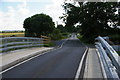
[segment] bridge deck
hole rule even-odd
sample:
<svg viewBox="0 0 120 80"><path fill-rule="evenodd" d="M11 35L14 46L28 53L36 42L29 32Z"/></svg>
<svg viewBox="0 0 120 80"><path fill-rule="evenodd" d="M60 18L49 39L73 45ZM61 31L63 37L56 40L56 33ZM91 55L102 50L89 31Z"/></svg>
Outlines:
<svg viewBox="0 0 120 80"><path fill-rule="evenodd" d="M103 78L102 70L100 62L96 51L95 48L90 48L88 52L88 53L86 61L86 65L84 74L84 78Z"/></svg>

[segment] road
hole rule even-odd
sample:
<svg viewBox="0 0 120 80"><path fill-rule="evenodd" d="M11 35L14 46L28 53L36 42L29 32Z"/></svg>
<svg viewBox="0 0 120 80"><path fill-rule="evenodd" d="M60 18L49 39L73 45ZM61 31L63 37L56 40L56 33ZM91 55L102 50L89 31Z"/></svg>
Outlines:
<svg viewBox="0 0 120 80"><path fill-rule="evenodd" d="M2 77L5 78L74 78L76 74L77 70L79 66L79 64L81 60L82 56L84 53L86 49L86 48L78 39L72 38L70 39L68 39L61 48L58 49L44 54L28 61L8 71L2 74Z"/></svg>

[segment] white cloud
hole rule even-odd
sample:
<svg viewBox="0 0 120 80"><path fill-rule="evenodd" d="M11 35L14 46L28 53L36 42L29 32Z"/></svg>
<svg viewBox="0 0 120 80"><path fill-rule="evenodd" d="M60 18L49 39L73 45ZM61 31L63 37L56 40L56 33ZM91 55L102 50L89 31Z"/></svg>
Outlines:
<svg viewBox="0 0 120 80"><path fill-rule="evenodd" d="M62 24L62 20L59 19L60 15L61 17L63 12L64 13L62 6L62 5L64 1L65 0L52 0L53 4L47 5L45 8L45 12L53 18L53 20L55 23L58 22L58 24Z"/></svg>
<svg viewBox="0 0 120 80"><path fill-rule="evenodd" d="M1 0L4 1L9 1L7 2L12 1L10 2L18 1L16 2L20 1L23 3L16 6L17 7L12 6L8 6L7 8L7 12L1 11L0 12L0 26L1 30L24 30L23 27L23 22L25 19L26 18L36 14L39 14L40 12L40 10L35 10L37 11L33 10L33 12L30 8L29 10L29 6L26 4L28 0ZM63 21L58 18L63 15L61 14L64 13L63 9L61 5L63 4L64 0L51 0L46 2L45 0L39 0L39 1L47 3L50 2L52 3L46 5L45 3L45 7L42 8L43 9L42 12L52 17L54 22L56 23L58 21L59 24L63 23L61 22ZM34 1L33 0L30 0L30 1ZM35 1L36 1L38 0L34 0ZM41 9L41 5L40 8Z"/></svg>
<svg viewBox="0 0 120 80"><path fill-rule="evenodd" d="M48 1L49 3L49 0L1 0L1 2L25 2L23 1L32 2L44 2Z"/></svg>
<svg viewBox="0 0 120 80"><path fill-rule="evenodd" d="M29 9L26 8L26 4L24 3L19 5L16 7L17 8L10 6L8 6L7 9L9 11L6 12L0 11L0 26L1 30L23 30L23 22L26 17L30 12Z"/></svg>
<svg viewBox="0 0 120 80"><path fill-rule="evenodd" d="M2 0L2 2L20 2L25 0Z"/></svg>
<svg viewBox="0 0 120 80"><path fill-rule="evenodd" d="M25 2L24 4L20 5L17 6L18 10L18 14L19 13L23 15L25 15L29 14L30 10L29 12L29 9L25 8L27 7Z"/></svg>

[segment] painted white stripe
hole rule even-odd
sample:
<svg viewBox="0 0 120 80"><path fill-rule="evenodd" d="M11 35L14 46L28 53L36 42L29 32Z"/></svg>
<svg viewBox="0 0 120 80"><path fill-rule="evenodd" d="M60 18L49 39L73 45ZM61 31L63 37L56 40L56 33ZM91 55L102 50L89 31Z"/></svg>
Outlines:
<svg viewBox="0 0 120 80"><path fill-rule="evenodd" d="M0 73L1 74L6 72L14 68L15 67L16 67L32 59L44 54L48 52L50 51L48 51L46 52L45 52L41 54L35 56L23 61L7 69L1 72Z"/></svg>
<svg viewBox="0 0 120 80"><path fill-rule="evenodd" d="M61 44L60 48L62 48L62 47L68 39L67 39Z"/></svg>
<svg viewBox="0 0 120 80"><path fill-rule="evenodd" d="M68 39L66 39L61 45L59 48L48 51L38 55L32 57L19 63L9 68L4 70L5 71L0 72L0 74L2 74L18 66L32 59L42 55L49 52L54 51L58 49L62 48L62 47Z"/></svg>
<svg viewBox="0 0 120 80"><path fill-rule="evenodd" d="M78 69L76 73L75 79L73 80L78 80L78 79L80 75L81 70L83 62L84 59L86 54L87 54L88 47L87 47L83 55L79 65Z"/></svg>

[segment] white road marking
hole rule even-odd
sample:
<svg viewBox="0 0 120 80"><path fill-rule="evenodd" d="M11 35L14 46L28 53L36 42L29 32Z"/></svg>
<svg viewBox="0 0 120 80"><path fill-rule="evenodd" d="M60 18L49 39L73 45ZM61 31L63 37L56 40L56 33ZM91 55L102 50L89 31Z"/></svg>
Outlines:
<svg viewBox="0 0 120 80"><path fill-rule="evenodd" d="M83 62L84 59L86 54L87 54L88 46L87 48L83 55L79 65L78 69L76 73L75 79L73 80L78 80L78 79L80 75L81 70Z"/></svg>
<svg viewBox="0 0 120 80"><path fill-rule="evenodd" d="M66 39L61 45L59 48L48 51L38 55L32 57L19 63L7 69L5 69L5 70L0 72L0 74L2 74L18 66L32 59L42 55L49 52L54 51L58 49L62 48L62 47L68 39Z"/></svg>

